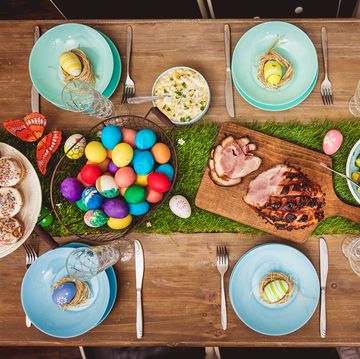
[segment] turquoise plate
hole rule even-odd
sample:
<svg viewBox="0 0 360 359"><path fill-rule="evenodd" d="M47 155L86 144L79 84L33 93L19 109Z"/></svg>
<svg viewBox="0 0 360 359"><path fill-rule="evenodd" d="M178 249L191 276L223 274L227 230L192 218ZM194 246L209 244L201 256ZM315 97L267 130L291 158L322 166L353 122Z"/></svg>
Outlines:
<svg viewBox="0 0 360 359"><path fill-rule="evenodd" d="M96 77L96 83L95 88L101 93L106 89L109 84L113 74L114 60L110 47L104 37L94 29L86 25L71 23L67 23L52 28L43 34L35 44L31 52L29 62L29 70L31 79L38 92L47 100L60 108L64 108L61 97L62 91L65 85L59 63L59 56L62 52L70 50L75 48L79 48L85 52L89 58L93 67Z"/></svg>
<svg viewBox="0 0 360 359"><path fill-rule="evenodd" d="M105 39L110 47L113 57L114 61L114 65L112 77L109 84L102 94L106 97L108 98L112 96L118 85L121 77L121 72L122 68L120 55L118 49L110 38L102 32L98 31Z"/></svg>
<svg viewBox="0 0 360 359"><path fill-rule="evenodd" d="M103 316L100 320L96 325L96 326L100 324L100 323L104 321L111 311L114 305L116 299L117 293L117 280L115 272L112 266L105 270L105 271L108 277L110 289L110 293L109 302L105 312ZM61 246L64 247L76 248L83 247L88 247L89 245L81 243L79 243L73 242L75 243L71 243Z"/></svg>
<svg viewBox="0 0 360 359"><path fill-rule="evenodd" d="M292 247L281 244L270 243L258 246L245 253L239 260L232 271L229 286L231 304L238 317L249 327L255 331L266 335L277 336L289 334L297 330L307 323L314 313L318 304L320 291L319 280L316 270L306 256ZM264 277L270 272L284 272L294 281L295 289L288 302L281 304L268 304L262 301L259 294L259 285Z"/></svg>
<svg viewBox="0 0 360 359"><path fill-rule="evenodd" d="M259 103L249 98L243 93L239 87L239 86L235 80L234 82L235 86L239 93L249 104L253 105L253 106L266 111L284 111L296 106L305 100L310 94L314 88L316 84L318 77L318 71L314 80L309 89L301 96L296 100L285 105L267 105Z"/></svg>
<svg viewBox="0 0 360 359"><path fill-rule="evenodd" d="M29 268L24 277L21 290L21 298L23 309L35 327L41 331L51 336L61 338L69 338L78 336L88 331L96 326L102 318L107 308L109 301L110 292L108 276L105 272L100 273L89 281L92 295L87 306L75 308L71 310L65 310L53 303L51 286L59 279L66 275L65 263L68 256L73 250L72 248L61 248L48 251L37 259Z"/></svg>
<svg viewBox="0 0 360 359"><path fill-rule="evenodd" d="M232 77L238 84L242 92L249 98L259 103L267 105L285 105L296 100L304 94L309 88L313 82L318 70L318 61L316 51L312 42L306 34L296 26L285 22L274 21L272 22L266 22L253 27L242 36L236 46L233 54L232 63ZM294 70L293 77L289 82L278 89L270 89L264 86L257 78L257 69L260 57L273 46L277 41L276 50L293 64Z"/></svg>
<svg viewBox="0 0 360 359"><path fill-rule="evenodd" d="M355 164L356 159L360 156L360 140L358 140L353 147L350 152L347 160L346 169L346 175L351 178L352 173L356 171L360 171L360 170ZM350 190L352 194L356 201L360 204L360 194L357 190L357 188L352 182L348 181L347 182Z"/></svg>

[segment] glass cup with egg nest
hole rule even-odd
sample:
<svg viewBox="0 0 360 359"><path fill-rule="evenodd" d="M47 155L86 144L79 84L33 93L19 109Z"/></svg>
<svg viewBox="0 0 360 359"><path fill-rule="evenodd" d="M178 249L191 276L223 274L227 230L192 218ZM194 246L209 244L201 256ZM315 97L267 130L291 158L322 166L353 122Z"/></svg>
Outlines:
<svg viewBox="0 0 360 359"><path fill-rule="evenodd" d="M209 85L203 75L196 70L185 66L177 66L169 69L163 72L155 81L152 90L152 96L163 96L152 103L162 112L176 125L186 125L194 123L200 120L205 114L209 107L211 98Z"/></svg>

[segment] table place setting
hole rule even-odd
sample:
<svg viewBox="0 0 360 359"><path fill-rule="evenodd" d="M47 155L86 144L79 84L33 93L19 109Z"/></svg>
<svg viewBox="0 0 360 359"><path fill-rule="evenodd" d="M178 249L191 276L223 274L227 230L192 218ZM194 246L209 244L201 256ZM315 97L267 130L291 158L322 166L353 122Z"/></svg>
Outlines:
<svg viewBox="0 0 360 359"><path fill-rule="evenodd" d="M65 23L52 27L40 35L40 26L34 26L34 42L29 58L31 112L2 122L0 145L0 258L10 255L20 246L24 248L26 268L21 287L21 302L25 315L25 325L56 338L76 338L104 324L125 291L133 291L134 340L146 341L148 333L146 299L142 290L158 285L144 267L156 253L146 250L151 241L146 234L167 235L171 244L178 233L219 233L215 254L204 245L201 254L213 256L205 262L217 268L209 276L220 276L219 286L211 288L213 281L204 279L203 288L214 292L218 322L211 321L211 330L219 329L225 338L235 331L252 331L271 338L288 335L319 319L319 339L329 338L336 324L330 320L328 298L333 295L335 286L327 292L329 266L332 262L333 245L324 235L341 234L345 239L337 251L353 274L360 276L360 141L356 121L299 123L268 121L262 124L241 121L236 117L243 109L237 107L236 92L249 105L269 116L302 105L315 89L319 89L319 105L334 106L336 83L329 80L328 28L322 25L320 30L325 79L316 88L321 71L315 45L310 36L300 27L285 21L267 21L255 24L241 34L232 53L233 22L224 25L220 43L224 44L223 117L221 125L204 120L213 104L219 101L210 73L204 68L180 57L178 65L167 66L165 56L162 70L154 74L145 94L138 97L137 67L130 65L138 55L136 26L125 26L122 31L126 52L125 75L121 84L122 60L116 43L105 33L85 24ZM62 111L71 111L75 125L82 113L100 120L90 129L46 127L51 115L40 112L43 99ZM237 233L240 242L249 236L266 236L265 243L250 246L234 258L232 248L220 234ZM123 285L122 271L130 261L134 261L133 287ZM32 231L51 248L40 256ZM349 110L355 115L360 91L360 81L354 97L349 103ZM139 104L149 104L148 112L143 116L132 114ZM308 254L306 244L315 241L318 251ZM308 258L319 258L319 267ZM243 323L243 327L234 326L233 320ZM118 106L127 113L117 114ZM320 318L313 318L318 309Z"/></svg>

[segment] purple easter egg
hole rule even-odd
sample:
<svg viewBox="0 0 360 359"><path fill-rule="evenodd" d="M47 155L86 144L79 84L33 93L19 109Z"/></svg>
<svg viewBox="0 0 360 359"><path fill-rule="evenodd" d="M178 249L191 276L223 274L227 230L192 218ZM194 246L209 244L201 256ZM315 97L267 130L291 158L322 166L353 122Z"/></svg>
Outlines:
<svg viewBox="0 0 360 359"><path fill-rule="evenodd" d="M114 162L110 160L108 164L107 171L114 175L115 175L115 174L119 168L120 167L118 167L113 163Z"/></svg>
<svg viewBox="0 0 360 359"><path fill-rule="evenodd" d="M110 217L120 219L125 217L129 214L129 210L127 205L125 201L124 201L120 199L116 198L114 199L110 199L105 202L103 206L103 209L106 215Z"/></svg>
<svg viewBox="0 0 360 359"><path fill-rule="evenodd" d="M63 196L69 201L74 202L78 201L81 197L83 188L82 184L75 178L67 178L62 181L60 188L60 190Z"/></svg>

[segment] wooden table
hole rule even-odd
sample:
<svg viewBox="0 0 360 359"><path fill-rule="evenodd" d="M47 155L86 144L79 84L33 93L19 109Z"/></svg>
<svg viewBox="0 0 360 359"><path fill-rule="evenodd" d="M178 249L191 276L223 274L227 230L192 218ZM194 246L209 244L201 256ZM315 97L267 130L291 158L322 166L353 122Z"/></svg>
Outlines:
<svg viewBox="0 0 360 359"><path fill-rule="evenodd" d="M217 244L226 243L230 253L230 269L226 277L227 285L231 269L237 260L245 251L258 244L270 241L281 241L271 236L248 236L236 234L175 234L167 236L135 234L129 237L142 240L145 252L144 303L145 337L137 341L135 331L135 297L134 262L116 267L120 286L115 307L103 324L81 337L65 340L60 340L46 336L34 328L25 328L25 320L20 301L20 286L25 271L24 251L20 249L0 261L0 345L152 345L287 346L360 346L360 292L359 279L350 269L346 259L341 253L341 243L346 236L327 236L330 254L330 263L328 283L328 336L324 340L319 337L319 310L306 325L295 333L282 337L267 337L251 331L236 317L227 298L228 312L228 331L221 330L220 315L219 277L215 265L215 249ZM229 119L225 108L224 95L224 69L223 20L188 21L133 21L134 38L131 73L135 81L138 95L149 95L154 79L165 69L177 65L189 65L201 71L209 82L212 94L212 104L206 118L210 120L222 122ZM281 113L268 113L251 107L235 91L236 116L241 119L265 121L271 119L282 121L293 119L309 122L312 117L337 120L350 116L347 107L348 101L353 93L360 74L360 42L358 38L360 22L356 20L299 20L293 22L306 31L314 42L319 54L319 79L323 78L323 67L320 52L320 27L325 24L328 30L329 41L330 75L334 85L335 105L327 107L323 106L319 94L319 82L307 100L296 108ZM22 116L30 111L30 80L27 69L33 38L33 26L38 23L43 31L59 23L58 21L24 21L20 22L2 21L0 25L0 95L1 120ZM89 127L96 123L96 119L78 116L58 109L42 99L41 106L52 127ZM124 56L125 50L125 34L128 23L123 21L83 21L110 35ZM319 262L318 238L310 238L305 244L296 246L308 256L318 270ZM122 88L122 83L112 98L118 113L145 114L148 106L128 107L119 105ZM259 21L230 21L233 47L244 32ZM41 244L41 252L48 250L47 244Z"/></svg>

